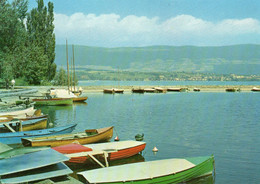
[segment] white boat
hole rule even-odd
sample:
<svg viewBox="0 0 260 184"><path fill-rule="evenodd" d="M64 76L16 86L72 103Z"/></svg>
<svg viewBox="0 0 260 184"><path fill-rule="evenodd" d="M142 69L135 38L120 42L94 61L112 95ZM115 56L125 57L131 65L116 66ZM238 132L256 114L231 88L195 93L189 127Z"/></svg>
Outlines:
<svg viewBox="0 0 260 184"><path fill-rule="evenodd" d="M8 111L4 111L0 112L0 116L10 115L15 116L32 116L36 110L36 108L35 110L33 106L28 108L22 109L13 109L15 110L9 109Z"/></svg>

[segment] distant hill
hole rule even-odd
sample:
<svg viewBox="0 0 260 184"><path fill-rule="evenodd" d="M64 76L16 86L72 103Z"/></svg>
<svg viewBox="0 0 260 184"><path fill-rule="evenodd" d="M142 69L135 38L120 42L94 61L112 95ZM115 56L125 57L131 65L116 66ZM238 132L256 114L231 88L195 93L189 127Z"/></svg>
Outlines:
<svg viewBox="0 0 260 184"><path fill-rule="evenodd" d="M139 47L106 48L98 47L93 47L74 45L75 57L75 62L77 67L99 70L116 70L119 68L120 70L137 71L165 71L169 72L174 71L197 72L207 72L219 74L228 74L232 73L236 74L251 75L255 74L259 75L260 67L260 45L247 44L249 45L235 45L231 46L209 47L183 46L161 46ZM66 67L66 45L56 45L56 56L55 63L60 66ZM72 60L72 49L69 45L69 60Z"/></svg>

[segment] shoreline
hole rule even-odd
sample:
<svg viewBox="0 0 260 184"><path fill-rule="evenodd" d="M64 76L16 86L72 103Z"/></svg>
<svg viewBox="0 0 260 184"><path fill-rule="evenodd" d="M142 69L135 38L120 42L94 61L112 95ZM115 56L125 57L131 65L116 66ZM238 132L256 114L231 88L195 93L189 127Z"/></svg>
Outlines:
<svg viewBox="0 0 260 184"><path fill-rule="evenodd" d="M227 87L228 88L233 88L242 90L239 92L251 92L251 91L253 87L257 87L260 88L260 86L248 85L185 85L165 86L119 86L115 86L109 85L107 86L78 86L81 87L83 90L83 94L92 93L103 93L103 90L106 89L116 88L125 90L123 91L126 92L132 92L130 91L134 88L149 88L160 87L165 89L170 88L187 88L190 90L187 92L194 92L193 90L194 88L198 88L202 91L199 92L226 92ZM52 88L61 89L68 89L68 87L66 86L30 86L26 87L24 86L20 88L29 88L36 89L38 90L37 94L45 93L48 89Z"/></svg>

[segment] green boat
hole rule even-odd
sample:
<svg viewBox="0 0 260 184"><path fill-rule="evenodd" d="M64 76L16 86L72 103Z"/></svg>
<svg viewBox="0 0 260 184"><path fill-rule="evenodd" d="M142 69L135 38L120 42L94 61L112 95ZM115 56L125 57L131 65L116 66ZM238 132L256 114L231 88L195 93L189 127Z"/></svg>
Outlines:
<svg viewBox="0 0 260 184"><path fill-rule="evenodd" d="M198 177L209 175L211 175L214 169L214 155L210 156L202 157L197 157L181 159L169 159L136 163L97 169L81 172L78 173L79 180L85 183L94 184L120 184L124 183L149 184L159 183L164 184L169 183L177 183L186 182Z"/></svg>
<svg viewBox="0 0 260 184"><path fill-rule="evenodd" d="M44 106L56 106L71 105L73 104L73 99L71 98L52 98L50 99L32 99L33 102L35 102L35 105Z"/></svg>

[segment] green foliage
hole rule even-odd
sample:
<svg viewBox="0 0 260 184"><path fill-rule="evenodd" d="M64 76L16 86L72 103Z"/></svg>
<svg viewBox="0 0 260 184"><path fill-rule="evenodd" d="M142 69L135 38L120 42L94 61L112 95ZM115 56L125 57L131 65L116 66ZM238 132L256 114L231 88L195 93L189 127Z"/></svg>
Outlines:
<svg viewBox="0 0 260 184"><path fill-rule="evenodd" d="M38 7L31 10L30 13L27 13L28 7L28 0L13 0L12 4L6 0L1 0L0 3L0 78L7 80L22 78L30 84L38 85L46 81L50 81L54 78L56 70L56 64L54 63L55 55L55 44L54 26L53 24L54 18L53 7L54 9L53 3L49 2L48 7L44 6L43 0L37 0ZM26 25L25 27L24 23L25 18L27 18Z"/></svg>
<svg viewBox="0 0 260 184"><path fill-rule="evenodd" d="M53 85L60 86L67 86L68 84L68 79L67 72L61 67L58 72L57 71L53 81ZM75 87L78 83L78 79L76 75L74 80L73 77L74 77L71 73L70 76L70 85L74 86L75 84Z"/></svg>
<svg viewBox="0 0 260 184"><path fill-rule="evenodd" d="M16 78L15 81L15 86L28 86L29 84L24 77L22 78Z"/></svg>

